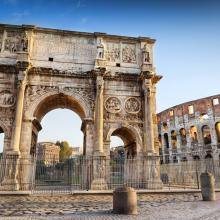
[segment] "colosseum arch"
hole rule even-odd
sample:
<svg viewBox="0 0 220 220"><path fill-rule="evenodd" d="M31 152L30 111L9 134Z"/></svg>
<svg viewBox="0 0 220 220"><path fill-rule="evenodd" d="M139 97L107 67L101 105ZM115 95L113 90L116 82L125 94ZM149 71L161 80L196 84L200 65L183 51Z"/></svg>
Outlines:
<svg viewBox="0 0 220 220"><path fill-rule="evenodd" d="M220 122L216 122L215 127L216 134L217 138L217 142L220 143Z"/></svg>
<svg viewBox="0 0 220 220"><path fill-rule="evenodd" d="M114 127L118 129L114 134L123 136L126 142L124 131L137 146L137 154L143 154L150 158L159 154L156 113L156 85L162 77L156 74L153 62L153 47L156 40L145 37L133 37L115 36L102 33L84 33L27 26L0 25L0 34L5 33L0 40L9 40L20 50L16 51L5 48L1 42L0 76L5 80L5 84L0 82L0 108L0 117L7 121L7 128L10 132L9 143L4 149L4 154L9 157L8 150L14 154L16 171L3 182L12 181L11 187L7 187L14 190L19 188L15 176L18 169L17 165L19 160L25 159L30 153L36 144L38 132L41 128L40 121L45 114L54 108L68 108L77 113L82 118L82 130L85 136L84 154L88 156L101 157L107 157L109 153L105 150L108 145L108 140L105 135L108 129ZM113 52L117 47L117 53ZM12 168L8 167L8 172Z"/></svg>
<svg viewBox="0 0 220 220"><path fill-rule="evenodd" d="M205 145L210 144L212 143L211 134L210 127L207 125L203 125L201 129L202 130L203 140Z"/></svg>

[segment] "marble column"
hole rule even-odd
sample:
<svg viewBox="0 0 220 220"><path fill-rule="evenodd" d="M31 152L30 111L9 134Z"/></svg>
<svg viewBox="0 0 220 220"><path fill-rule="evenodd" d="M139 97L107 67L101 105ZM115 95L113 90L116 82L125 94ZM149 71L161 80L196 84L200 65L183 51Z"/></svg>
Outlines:
<svg viewBox="0 0 220 220"><path fill-rule="evenodd" d="M11 150L7 152L5 156L5 174L0 186L0 190L4 190L8 191L19 190L20 187L17 178L18 175L20 175L18 171L20 170L19 168L20 146L21 131L22 127L23 112L24 98L26 85L26 81L28 68L27 68L29 64L25 62L25 63L20 62L18 65L19 70L18 79L18 93L17 98L16 111L14 125L14 129L12 135L12 139L10 149Z"/></svg>
<svg viewBox="0 0 220 220"><path fill-rule="evenodd" d="M96 98L95 117L95 123L96 133L97 137L94 149L94 155L96 155L98 156L103 154L103 116L104 108L103 99L104 81L102 76L98 75L96 81Z"/></svg>
<svg viewBox="0 0 220 220"><path fill-rule="evenodd" d="M26 71L19 71L19 74L22 79L20 81L19 79L18 90L17 103L16 108L16 112L14 125L15 129L14 130L13 137L11 145L11 150L15 152L19 152L20 139L21 135L22 122L24 99L26 84Z"/></svg>
<svg viewBox="0 0 220 220"><path fill-rule="evenodd" d="M143 151L149 156L155 153L154 144L154 136L153 117L152 105L153 103L152 94L152 86L151 79L144 79L143 83L144 97L144 102L145 106L144 111L144 147Z"/></svg>

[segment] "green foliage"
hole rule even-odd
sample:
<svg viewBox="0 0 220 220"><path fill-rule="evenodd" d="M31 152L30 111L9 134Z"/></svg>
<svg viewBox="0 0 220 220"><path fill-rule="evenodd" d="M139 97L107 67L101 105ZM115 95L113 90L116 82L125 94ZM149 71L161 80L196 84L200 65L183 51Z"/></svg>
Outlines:
<svg viewBox="0 0 220 220"><path fill-rule="evenodd" d="M60 155L59 153L60 162L64 162L66 160L70 157L72 153L72 149L70 147L68 142L66 141L61 141L63 142L58 141L57 140L56 145L60 146Z"/></svg>

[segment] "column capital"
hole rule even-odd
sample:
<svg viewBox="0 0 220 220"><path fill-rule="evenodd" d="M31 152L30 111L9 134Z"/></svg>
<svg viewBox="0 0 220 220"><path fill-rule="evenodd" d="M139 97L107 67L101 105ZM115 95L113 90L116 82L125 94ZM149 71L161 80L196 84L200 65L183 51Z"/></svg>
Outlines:
<svg viewBox="0 0 220 220"><path fill-rule="evenodd" d="M162 76L161 75L157 75L153 72L149 71L143 71L145 72L141 72L140 77L140 79L144 82L142 83L149 84L155 84L162 79Z"/></svg>

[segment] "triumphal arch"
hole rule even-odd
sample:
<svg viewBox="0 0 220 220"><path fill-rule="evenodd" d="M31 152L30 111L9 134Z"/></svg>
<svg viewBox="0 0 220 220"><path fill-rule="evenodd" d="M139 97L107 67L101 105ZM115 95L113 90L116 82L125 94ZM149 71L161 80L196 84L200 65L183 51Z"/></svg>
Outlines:
<svg viewBox="0 0 220 220"><path fill-rule="evenodd" d="M41 121L45 114L56 108L66 108L72 110L78 114L82 120L82 130L84 134L84 145L83 154L87 156L104 157L109 157L110 151L110 136L115 135L120 136L126 146L132 146L132 152L127 151L128 155L145 157L149 159L158 154L158 137L156 113L156 84L161 78L155 71L153 63L153 48L155 40L145 37L130 37L111 35L104 33L90 33L43 28L27 25L0 25L0 130L5 133L3 156L4 154L4 174L0 188L6 190L19 190L19 179L28 179L32 170L23 171L23 176L19 176L20 169L18 163L28 157L35 156L38 133L41 129ZM13 163L8 162L13 158Z"/></svg>

